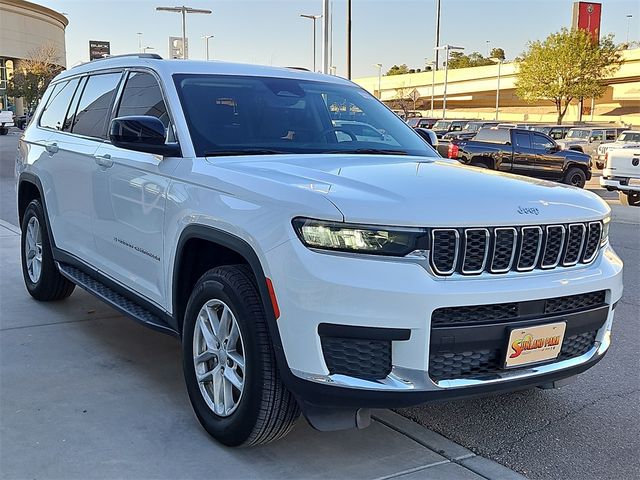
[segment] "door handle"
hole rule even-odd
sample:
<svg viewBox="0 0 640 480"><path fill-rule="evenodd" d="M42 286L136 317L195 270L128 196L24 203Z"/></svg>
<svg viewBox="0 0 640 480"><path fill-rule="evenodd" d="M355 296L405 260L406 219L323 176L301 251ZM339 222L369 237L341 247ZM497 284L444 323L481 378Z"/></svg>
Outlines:
<svg viewBox="0 0 640 480"><path fill-rule="evenodd" d="M112 167L114 162L109 154L104 154L106 155L94 155L94 158L97 164L102 167L107 168L108 168Z"/></svg>
<svg viewBox="0 0 640 480"><path fill-rule="evenodd" d="M59 150L59 148L56 142L48 142L50 143L45 143L45 148L48 153L52 155L58 152Z"/></svg>

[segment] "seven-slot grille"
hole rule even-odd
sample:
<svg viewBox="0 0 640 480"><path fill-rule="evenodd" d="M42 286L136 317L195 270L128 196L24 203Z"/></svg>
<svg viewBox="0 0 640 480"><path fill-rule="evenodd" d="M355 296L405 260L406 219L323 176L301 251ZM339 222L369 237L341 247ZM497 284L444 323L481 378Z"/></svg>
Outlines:
<svg viewBox="0 0 640 480"><path fill-rule="evenodd" d="M432 268L436 274L445 276L455 273L466 275L479 274L483 272L498 273L505 273L513 270L523 272L538 269L550 269L560 266L568 267L581 263L586 264L594 260L599 249L602 233L602 223L598 221L585 223L559 224L540 226L481 228L439 228L432 230L430 260Z"/></svg>

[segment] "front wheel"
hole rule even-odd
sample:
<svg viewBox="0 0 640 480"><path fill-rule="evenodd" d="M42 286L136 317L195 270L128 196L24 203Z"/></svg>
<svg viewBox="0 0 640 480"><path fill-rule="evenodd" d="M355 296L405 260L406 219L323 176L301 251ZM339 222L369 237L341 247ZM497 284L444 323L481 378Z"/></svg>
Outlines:
<svg viewBox="0 0 640 480"><path fill-rule="evenodd" d="M248 267L239 265L218 267L208 271L198 280L187 305L182 338L183 366L186 384L191 403L198 419L207 432L223 444L232 446L264 444L280 438L289 432L300 413L296 400L281 382L266 322L265 311Z"/></svg>
<svg viewBox="0 0 640 480"><path fill-rule="evenodd" d="M585 187L586 181L586 175L583 169L576 167L571 167L566 173L563 182L566 184L581 188Z"/></svg>
<svg viewBox="0 0 640 480"><path fill-rule="evenodd" d="M46 226L44 210L40 201L36 199L30 202L25 211L21 228L22 235L21 242L21 259L24 282L29 294L36 299L42 301L51 301L64 299L71 295L76 286L62 275L55 264Z"/></svg>
<svg viewBox="0 0 640 480"><path fill-rule="evenodd" d="M636 192L628 191L630 192L618 191L619 199L622 204L628 206L640 206L640 192Z"/></svg>

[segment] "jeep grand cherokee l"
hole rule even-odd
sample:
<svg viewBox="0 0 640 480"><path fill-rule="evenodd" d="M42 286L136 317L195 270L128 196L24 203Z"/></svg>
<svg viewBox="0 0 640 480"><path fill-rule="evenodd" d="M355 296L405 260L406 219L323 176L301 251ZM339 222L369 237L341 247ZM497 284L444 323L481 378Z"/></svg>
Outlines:
<svg viewBox="0 0 640 480"><path fill-rule="evenodd" d="M143 54L101 59L64 71L51 83L19 145L17 168L23 275L27 291L40 301L62 300L80 286L135 320L180 338L186 387L196 416L208 433L227 445L258 445L285 436L301 412L317 430L367 426L370 408L399 407L432 401L539 386L555 387L597 363L609 348L615 306L622 294L622 263L608 242L610 207L595 195L573 187L465 166L440 157L407 125L369 93L345 79L292 69L208 62L169 60ZM385 134L359 137L331 120L337 112Z"/></svg>

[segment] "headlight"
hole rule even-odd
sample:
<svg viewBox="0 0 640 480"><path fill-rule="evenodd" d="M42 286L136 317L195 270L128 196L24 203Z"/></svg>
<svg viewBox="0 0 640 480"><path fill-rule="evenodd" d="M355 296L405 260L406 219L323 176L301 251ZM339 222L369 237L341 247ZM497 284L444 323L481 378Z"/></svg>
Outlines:
<svg viewBox="0 0 640 480"><path fill-rule="evenodd" d="M601 247L607 244L609 239L609 230L611 218L611 216L609 215L603 219L603 227L602 232L601 241L600 245Z"/></svg>
<svg viewBox="0 0 640 480"><path fill-rule="evenodd" d="M417 250L427 250L429 245L427 228L408 228L360 225L301 218L295 218L292 222L294 228L302 243L309 248L314 248L338 251L402 257Z"/></svg>

